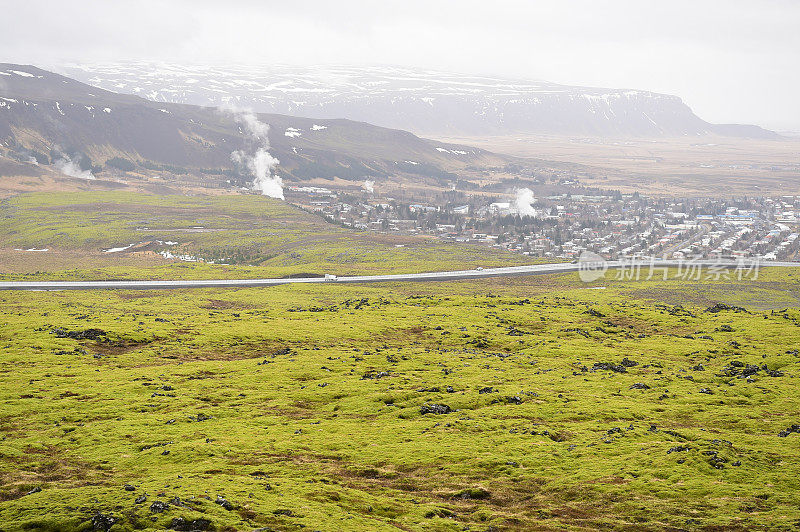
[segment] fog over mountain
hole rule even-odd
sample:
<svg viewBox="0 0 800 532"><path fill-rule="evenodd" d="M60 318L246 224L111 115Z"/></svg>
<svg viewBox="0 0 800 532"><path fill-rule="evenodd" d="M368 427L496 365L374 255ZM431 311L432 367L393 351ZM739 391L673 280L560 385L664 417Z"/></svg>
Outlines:
<svg viewBox="0 0 800 532"><path fill-rule="evenodd" d="M420 138L408 132L350 120L313 119L274 113L243 114L233 106L203 107L181 103L155 102L138 96L107 91L30 65L0 63L0 153L26 164L83 161L86 170L114 161L126 168L169 171L182 175L190 171L230 184L249 184L254 175L268 177L273 172L292 181L338 178L358 182L409 176L414 181L446 182L459 179L455 173L473 167L503 167L518 160L479 149ZM550 175L566 168L579 169L574 165L527 159L525 165L532 172ZM270 163L263 170L256 171L261 163Z"/></svg>
<svg viewBox="0 0 800 532"><path fill-rule="evenodd" d="M561 85L544 81L524 81L393 67L308 67L286 66L253 67L245 66L211 67L134 62L128 63L71 64L62 69L66 74L90 84L110 90L135 94L154 101L212 106L231 104L253 108L257 112L282 113L314 118L348 118L427 135L448 134L474 135L528 133L582 135L651 137L714 134L760 138L776 137L774 133L756 126L710 124L699 117L678 97L641 90L593 88Z"/></svg>

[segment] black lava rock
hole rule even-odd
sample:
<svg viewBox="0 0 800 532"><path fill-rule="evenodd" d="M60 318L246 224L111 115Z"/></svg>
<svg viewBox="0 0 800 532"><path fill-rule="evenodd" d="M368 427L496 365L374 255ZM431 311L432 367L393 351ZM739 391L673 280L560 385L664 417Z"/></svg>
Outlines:
<svg viewBox="0 0 800 532"><path fill-rule="evenodd" d="M608 370L620 373L624 373L628 371L624 366L620 364L616 364L608 362L598 362L593 365L592 370Z"/></svg>
<svg viewBox="0 0 800 532"><path fill-rule="evenodd" d="M421 405L420 410L421 414L446 414L451 412L451 408L447 405L441 404L433 404L427 405Z"/></svg>
<svg viewBox="0 0 800 532"><path fill-rule="evenodd" d="M96 340L106 336L106 332L100 329L93 328L80 331L68 331L61 329L56 329L53 331L57 338L68 338L76 340Z"/></svg>
<svg viewBox="0 0 800 532"><path fill-rule="evenodd" d="M522 399L518 396L506 396L501 398L492 400L490 404L501 404L499 403L508 404L513 404L517 405L522 404Z"/></svg>
<svg viewBox="0 0 800 532"><path fill-rule="evenodd" d="M153 513L160 513L165 511L168 510L169 506L167 503L160 501L154 501L151 505L149 510Z"/></svg>
<svg viewBox="0 0 800 532"><path fill-rule="evenodd" d="M722 311L729 311L749 313L744 307L730 306L722 303L718 303L713 306L706 309L706 312L713 313L718 313Z"/></svg>
<svg viewBox="0 0 800 532"><path fill-rule="evenodd" d="M230 511L234 508L233 504L223 497L219 495L218 495L215 501L215 503L221 506L225 509Z"/></svg>
<svg viewBox="0 0 800 532"><path fill-rule="evenodd" d="M689 446L679 445L681 446L677 446L670 448L667 452L667 454L670 454L674 452L684 452L689 450Z"/></svg>
<svg viewBox="0 0 800 532"><path fill-rule="evenodd" d="M105 514L97 513L92 519L93 530L106 532L113 526L116 521L117 520L113 517Z"/></svg>
<svg viewBox="0 0 800 532"><path fill-rule="evenodd" d="M173 530L184 532L193 531L205 531L211 529L211 521L203 518L192 520L187 520L181 517L175 517L171 522L169 528Z"/></svg>

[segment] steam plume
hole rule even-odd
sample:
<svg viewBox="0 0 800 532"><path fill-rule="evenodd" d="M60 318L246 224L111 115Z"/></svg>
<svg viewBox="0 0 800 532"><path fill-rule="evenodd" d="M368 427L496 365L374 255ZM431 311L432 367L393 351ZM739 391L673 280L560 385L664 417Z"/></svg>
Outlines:
<svg viewBox="0 0 800 532"><path fill-rule="evenodd" d="M535 217L536 215L536 211L532 205L535 201L535 198L532 190L528 188L523 188L516 191L516 196L513 205L514 210L522 217L526 216Z"/></svg>
<svg viewBox="0 0 800 532"><path fill-rule="evenodd" d="M272 173L280 161L269 153L270 147L268 136L269 125L262 122L249 110L243 110L232 107L224 107L223 111L232 114L235 121L240 124L257 148L244 150L238 150L231 153L231 160L238 165L242 165L246 167L254 179L252 185L253 189L258 190L264 195L275 198L284 199L283 184L281 177Z"/></svg>
<svg viewBox="0 0 800 532"><path fill-rule="evenodd" d="M373 180L365 180L362 186L363 189L367 192L371 194L374 193L374 187L375 181Z"/></svg>
<svg viewBox="0 0 800 532"><path fill-rule="evenodd" d="M78 178L90 180L94 180L95 177L90 170L82 170L78 164L72 161L68 155L64 154L59 159L54 162L54 166L62 173L68 176Z"/></svg>

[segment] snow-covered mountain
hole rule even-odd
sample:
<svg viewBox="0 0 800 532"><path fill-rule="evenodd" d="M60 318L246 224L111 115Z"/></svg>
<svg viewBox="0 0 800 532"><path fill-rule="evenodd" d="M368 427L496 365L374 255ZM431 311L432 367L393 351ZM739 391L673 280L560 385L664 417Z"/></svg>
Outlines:
<svg viewBox="0 0 800 532"><path fill-rule="evenodd" d="M251 108L258 112L278 113L315 118L347 118L427 135L461 134L465 135L529 133L616 136L672 136L714 134L764 138L775 137L774 133L755 126L710 124L699 118L679 97L638 90L600 89L560 85L542 81L519 81L390 67L180 66L175 64L121 63L72 64L59 69L66 75L108 90L133 94L159 102L218 106L226 103Z"/></svg>
<svg viewBox="0 0 800 532"><path fill-rule="evenodd" d="M271 127L255 137L242 123L254 120L253 116L243 117L214 108L167 102L155 102L138 96L113 92L29 65L0 63L0 155L27 164L49 164L62 159L84 161L87 167L107 167L110 160L124 159L123 167L149 171L154 169L181 175L191 173L212 176L230 175L234 170L244 176L232 158L233 153L263 147L268 138L269 153L280 161L276 170L289 181L336 178L353 181L388 179L404 176L415 182L446 183L468 175L473 168L503 168L510 164L521 168L522 161L467 146L423 139L408 132L345 119L315 119L272 113L260 113L257 118ZM551 175L569 170L571 176L582 169L578 165L526 159L523 167L532 175Z"/></svg>

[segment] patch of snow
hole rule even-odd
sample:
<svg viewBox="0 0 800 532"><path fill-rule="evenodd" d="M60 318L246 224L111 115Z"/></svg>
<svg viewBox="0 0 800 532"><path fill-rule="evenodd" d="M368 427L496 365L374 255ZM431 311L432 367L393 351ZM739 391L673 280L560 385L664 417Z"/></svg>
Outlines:
<svg viewBox="0 0 800 532"><path fill-rule="evenodd" d="M134 246L136 244L129 244L129 245L122 247L111 248L109 249L103 250L104 253L114 253L124 251Z"/></svg>
<svg viewBox="0 0 800 532"><path fill-rule="evenodd" d="M8 72L24 77L35 77L34 75L27 72L15 70L8 70Z"/></svg>
<svg viewBox="0 0 800 532"><path fill-rule="evenodd" d="M327 129L327 126L321 125L313 124L311 129L314 131L318 131L322 130Z"/></svg>
<svg viewBox="0 0 800 532"><path fill-rule="evenodd" d="M167 259L176 259L181 261L190 262L204 262L203 259L190 255L176 255L168 251L162 251L158 253L163 257ZM213 264L213 262L208 262L209 264Z"/></svg>

